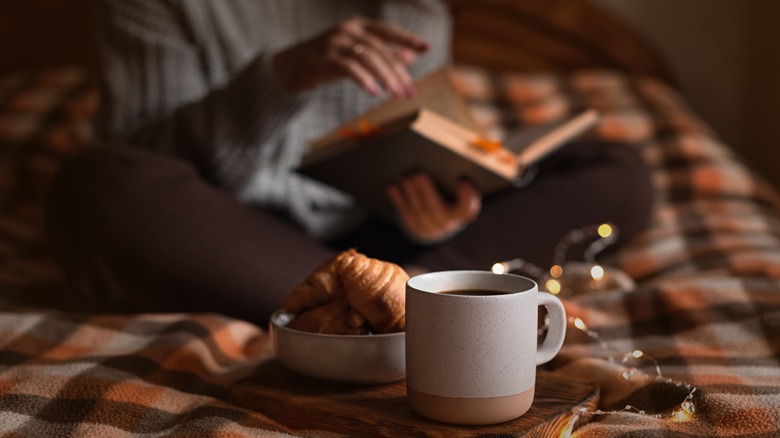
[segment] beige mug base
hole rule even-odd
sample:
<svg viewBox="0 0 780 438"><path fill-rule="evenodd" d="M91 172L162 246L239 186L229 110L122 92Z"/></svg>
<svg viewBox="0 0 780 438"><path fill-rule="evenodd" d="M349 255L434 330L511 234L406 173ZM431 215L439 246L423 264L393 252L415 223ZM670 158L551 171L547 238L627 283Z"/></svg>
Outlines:
<svg viewBox="0 0 780 438"><path fill-rule="evenodd" d="M535 387L515 395L498 397L479 398L451 397L433 395L417 391L407 386L407 397L413 409L421 415L431 419L447 423L466 425L482 425L495 424L515 419L526 413L532 405Z"/></svg>

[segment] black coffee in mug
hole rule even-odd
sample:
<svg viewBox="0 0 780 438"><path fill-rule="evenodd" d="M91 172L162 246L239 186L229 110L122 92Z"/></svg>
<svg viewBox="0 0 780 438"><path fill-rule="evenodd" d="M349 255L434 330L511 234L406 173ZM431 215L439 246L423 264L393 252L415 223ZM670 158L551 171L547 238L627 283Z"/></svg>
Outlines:
<svg viewBox="0 0 780 438"><path fill-rule="evenodd" d="M476 289L465 289L461 290L449 290L440 292L440 294L454 295L471 296L489 296L504 295L508 292L496 291L498 290Z"/></svg>

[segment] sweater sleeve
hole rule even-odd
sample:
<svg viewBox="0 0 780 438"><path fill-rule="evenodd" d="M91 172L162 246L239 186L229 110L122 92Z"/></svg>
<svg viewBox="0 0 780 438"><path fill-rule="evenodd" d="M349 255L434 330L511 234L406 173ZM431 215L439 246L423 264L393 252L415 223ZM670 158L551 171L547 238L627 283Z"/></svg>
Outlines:
<svg viewBox="0 0 780 438"><path fill-rule="evenodd" d="M261 146L274 141L305 101L304 96L286 91L270 71L267 53L260 53L223 84L213 89L209 82L209 66L197 42L203 35L196 35L194 21L206 18L198 16L197 2L177 4L171 1L101 0L96 8L103 79L103 107L99 121L101 134L105 140L119 140L135 146L176 155L194 164L205 178L231 191L238 191L249 177L259 158Z"/></svg>

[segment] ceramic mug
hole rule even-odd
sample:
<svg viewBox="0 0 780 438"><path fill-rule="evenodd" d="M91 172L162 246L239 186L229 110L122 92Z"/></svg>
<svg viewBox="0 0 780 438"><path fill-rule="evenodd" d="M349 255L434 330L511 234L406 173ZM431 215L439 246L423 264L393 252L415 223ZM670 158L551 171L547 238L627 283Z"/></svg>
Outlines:
<svg viewBox="0 0 780 438"><path fill-rule="evenodd" d="M524 414L532 405L535 386L536 366L552 359L562 347L566 328L566 315L561 301L553 295L539 291L534 280L511 274L496 274L486 271L441 271L419 275L408 280L406 288L406 346L407 397L413 409L423 416L443 422L470 425L494 424L514 419ZM538 306L545 306L551 320L546 338L537 349L538 325Z"/></svg>

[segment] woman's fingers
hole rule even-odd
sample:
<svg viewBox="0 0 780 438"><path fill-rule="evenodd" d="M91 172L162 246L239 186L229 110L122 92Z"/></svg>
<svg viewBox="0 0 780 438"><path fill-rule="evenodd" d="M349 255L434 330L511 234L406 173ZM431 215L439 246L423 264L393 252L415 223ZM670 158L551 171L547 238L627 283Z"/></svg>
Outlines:
<svg viewBox="0 0 780 438"><path fill-rule="evenodd" d="M414 219L415 227L421 237L427 237L437 232L437 224L434 212L431 210L435 206L428 197L424 190L421 190L420 184L420 178L425 176L418 174L403 179L398 183L401 189L402 197L406 200L410 214Z"/></svg>
<svg viewBox="0 0 780 438"><path fill-rule="evenodd" d="M430 177L425 174L418 174L403 179L389 189L388 193L395 207L404 226L411 236L420 241L432 242L442 240L456 233L476 218L481 210L481 196L471 184L465 182L459 185L456 201L452 204L445 202Z"/></svg>
<svg viewBox="0 0 780 438"><path fill-rule="evenodd" d="M408 71L407 65L402 62L399 58L395 56L388 43L377 36L367 33L358 38L360 39L354 44L362 49L355 57L367 67L392 95L399 97L404 97L411 96L414 92L413 80Z"/></svg>
<svg viewBox="0 0 780 438"><path fill-rule="evenodd" d="M413 237L418 238L426 234L426 228L422 222L420 216L410 204L402 192L399 186L394 184L388 187L388 195L396 210L405 230Z"/></svg>
<svg viewBox="0 0 780 438"><path fill-rule="evenodd" d="M346 57L337 64L342 68L343 73L355 81L360 87L373 96L378 96L382 94L381 86L378 84L373 74L365 68L365 66L356 60Z"/></svg>
<svg viewBox="0 0 780 438"><path fill-rule="evenodd" d="M396 47L393 51L393 56L407 68L412 65L415 61L417 56L413 50L403 47Z"/></svg>
<svg viewBox="0 0 780 438"><path fill-rule="evenodd" d="M365 29L377 35L387 41L397 45L407 47L419 53L423 53L429 50L429 45L425 40L416 35L401 28L382 21L362 18Z"/></svg>
<svg viewBox="0 0 780 438"><path fill-rule="evenodd" d="M407 180L408 186L407 190L413 193L418 200L417 202L420 206L419 210L420 214L425 216L430 224L430 228L435 231L446 231L452 226L450 223L452 219L449 215L448 207L432 180L426 173L419 173L412 176Z"/></svg>
<svg viewBox="0 0 780 438"><path fill-rule="evenodd" d="M473 222L478 216L481 211L481 195L472 184L466 181L461 181L458 186L458 194L456 202L454 206L455 215L466 222Z"/></svg>
<svg viewBox="0 0 780 438"><path fill-rule="evenodd" d="M410 97L416 93L411 75L408 69L417 54L427 49L427 43L418 36L390 24L375 20L357 17L341 23L330 30L307 41L296 44L274 55L272 65L280 81L289 89L295 91L302 91L337 80L347 78L351 79L372 95L380 95L382 87L391 95L397 97Z"/></svg>

